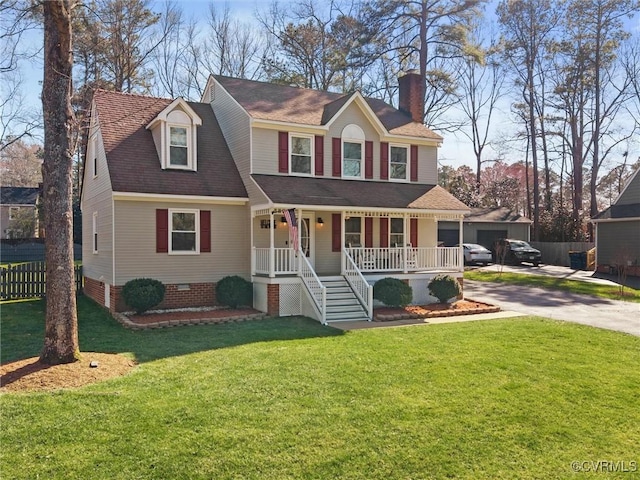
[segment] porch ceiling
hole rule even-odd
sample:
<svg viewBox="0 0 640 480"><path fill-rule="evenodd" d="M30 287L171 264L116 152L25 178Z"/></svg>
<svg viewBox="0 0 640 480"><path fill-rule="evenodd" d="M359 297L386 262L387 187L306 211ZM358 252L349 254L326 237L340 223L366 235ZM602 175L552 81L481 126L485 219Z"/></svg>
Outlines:
<svg viewBox="0 0 640 480"><path fill-rule="evenodd" d="M465 213L469 211L468 207L440 186L411 183L400 183L385 181L352 180L325 178L254 174L252 177L274 205L299 205L325 207L335 207L352 211L360 211L366 209L407 209L427 211L451 211L451 213Z"/></svg>

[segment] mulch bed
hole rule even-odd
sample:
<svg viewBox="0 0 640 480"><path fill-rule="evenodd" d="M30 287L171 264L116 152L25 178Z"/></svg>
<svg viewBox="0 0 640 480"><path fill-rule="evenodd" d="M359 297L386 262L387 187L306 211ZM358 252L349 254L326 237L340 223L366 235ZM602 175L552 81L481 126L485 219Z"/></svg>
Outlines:
<svg viewBox="0 0 640 480"><path fill-rule="evenodd" d="M402 308L382 307L374 309L374 321L389 321L409 319L428 318L432 318L474 314L499 312L500 308L496 306L481 302L470 300L460 300L449 304L441 304L437 303L418 306L409 306Z"/></svg>
<svg viewBox="0 0 640 480"><path fill-rule="evenodd" d="M113 316L127 328L136 329L143 329L162 328L185 325L210 324L214 324L234 322L264 318L266 314L250 308L233 309L229 308L214 308L212 309L184 310L177 310L155 311L143 314L125 313L117 313Z"/></svg>

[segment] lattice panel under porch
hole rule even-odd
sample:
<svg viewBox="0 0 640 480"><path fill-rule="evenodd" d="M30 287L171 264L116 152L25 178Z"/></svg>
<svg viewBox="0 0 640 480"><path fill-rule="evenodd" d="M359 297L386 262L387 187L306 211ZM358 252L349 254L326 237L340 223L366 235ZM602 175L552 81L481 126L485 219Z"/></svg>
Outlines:
<svg viewBox="0 0 640 480"><path fill-rule="evenodd" d="M284 316L301 315L301 289L300 285L292 284L280 284L279 293L280 315Z"/></svg>

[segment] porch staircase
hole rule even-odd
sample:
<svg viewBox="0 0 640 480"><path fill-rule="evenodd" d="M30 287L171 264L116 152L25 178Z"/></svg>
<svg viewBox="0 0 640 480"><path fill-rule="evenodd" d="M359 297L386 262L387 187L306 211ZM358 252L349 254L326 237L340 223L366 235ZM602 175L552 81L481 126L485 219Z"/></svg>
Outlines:
<svg viewBox="0 0 640 480"><path fill-rule="evenodd" d="M343 276L332 276L330 277L320 277L320 280L326 288L326 321L330 323L332 322L351 321L368 321L367 313Z"/></svg>

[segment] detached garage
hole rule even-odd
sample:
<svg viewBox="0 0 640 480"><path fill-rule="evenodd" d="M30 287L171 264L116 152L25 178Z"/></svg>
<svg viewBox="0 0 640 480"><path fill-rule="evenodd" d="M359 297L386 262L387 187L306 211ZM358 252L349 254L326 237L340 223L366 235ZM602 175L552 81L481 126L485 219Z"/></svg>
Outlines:
<svg viewBox="0 0 640 480"><path fill-rule="evenodd" d="M505 207L497 208L477 208L471 209L471 213L465 215L463 226L463 237L464 243L476 243L490 248L494 240L500 238L509 238L523 240L528 242L530 238L530 227L533 221ZM455 246L459 241L458 222L438 222L438 241L447 246Z"/></svg>
<svg viewBox="0 0 640 480"><path fill-rule="evenodd" d="M593 218L591 222L595 224L596 248L596 271L606 273L615 273L623 266L627 275L640 276L640 170L636 170L618 197L611 206Z"/></svg>

